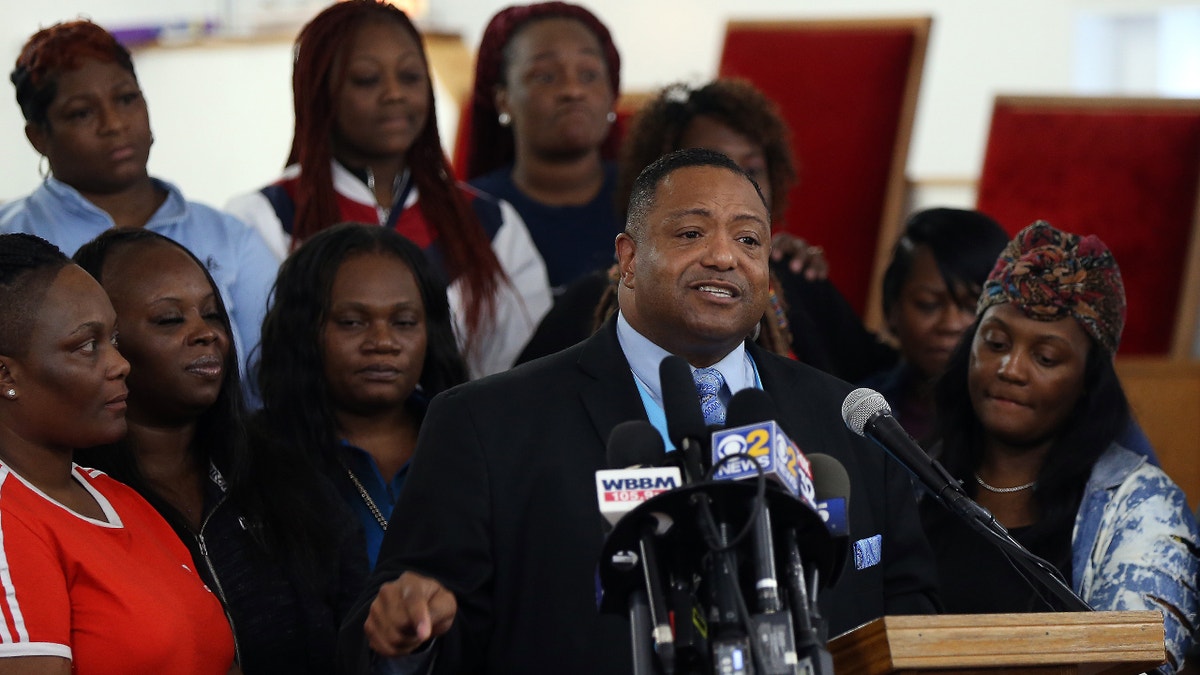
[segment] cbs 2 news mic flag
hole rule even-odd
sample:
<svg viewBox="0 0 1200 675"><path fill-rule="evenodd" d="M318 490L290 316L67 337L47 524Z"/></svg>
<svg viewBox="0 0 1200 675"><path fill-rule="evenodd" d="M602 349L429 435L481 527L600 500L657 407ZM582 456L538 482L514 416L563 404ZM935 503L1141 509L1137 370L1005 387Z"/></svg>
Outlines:
<svg viewBox="0 0 1200 675"><path fill-rule="evenodd" d="M789 493L802 500L812 508L817 509L811 466L807 458L774 420L716 431L712 437L712 461L714 466L723 461L712 477L716 480L754 480L760 471ZM734 457L734 455L748 455L749 457Z"/></svg>

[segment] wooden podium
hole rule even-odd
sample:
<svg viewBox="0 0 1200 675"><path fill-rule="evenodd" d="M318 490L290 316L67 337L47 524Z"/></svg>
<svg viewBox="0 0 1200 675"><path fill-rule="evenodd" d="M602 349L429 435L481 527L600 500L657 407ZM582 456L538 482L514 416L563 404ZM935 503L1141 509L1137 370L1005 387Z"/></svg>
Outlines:
<svg viewBox="0 0 1200 675"><path fill-rule="evenodd" d="M837 675L930 674L982 674L1010 673L1047 675L1090 674L1116 675L1141 673L1165 662L1163 617L1156 611L1125 612L1079 612L1012 614L897 616L880 618L835 638L828 643Z"/></svg>

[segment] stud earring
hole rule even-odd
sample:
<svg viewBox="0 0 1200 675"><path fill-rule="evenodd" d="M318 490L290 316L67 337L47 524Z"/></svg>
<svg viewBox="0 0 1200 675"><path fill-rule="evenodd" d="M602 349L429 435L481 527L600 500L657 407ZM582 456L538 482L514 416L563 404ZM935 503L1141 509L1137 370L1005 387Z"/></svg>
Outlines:
<svg viewBox="0 0 1200 675"><path fill-rule="evenodd" d="M507 127L511 125L512 118L510 114L506 112L501 112L498 116L498 121L501 127Z"/></svg>
<svg viewBox="0 0 1200 675"><path fill-rule="evenodd" d="M617 115L615 111L609 111L606 116L607 123L614 123L617 119Z"/></svg>
<svg viewBox="0 0 1200 675"><path fill-rule="evenodd" d="M4 393L5 396L11 400L15 400L17 397L17 391L13 388L8 388Z"/></svg>

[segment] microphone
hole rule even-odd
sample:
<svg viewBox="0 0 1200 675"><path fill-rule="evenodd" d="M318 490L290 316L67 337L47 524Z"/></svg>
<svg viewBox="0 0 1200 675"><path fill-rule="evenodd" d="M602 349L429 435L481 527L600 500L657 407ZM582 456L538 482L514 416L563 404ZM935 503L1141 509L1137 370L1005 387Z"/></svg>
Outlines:
<svg viewBox="0 0 1200 675"><path fill-rule="evenodd" d="M768 393L750 387L735 393L728 406L726 420L730 428L714 432L712 443L713 465L722 462L713 475L716 480L757 479L758 469L792 495L806 501L811 506L812 476L800 476L801 470L807 471L807 461L774 420L776 408ZM766 503L754 498L751 507L757 514L753 532L752 558L757 603L752 625L755 640L760 649L761 668L764 675L794 673L797 660L794 628L790 612L784 611L775 564L775 551L770 512ZM750 455L749 459L733 457L742 453Z"/></svg>
<svg viewBox="0 0 1200 675"><path fill-rule="evenodd" d="M628 466L633 468L596 471L597 494L601 512L612 526L623 516L655 495L680 486L680 471L674 467L654 467L666 457L660 433L648 422L643 420L630 420L617 425L610 434L605 453L610 466ZM638 549L645 589L635 589L628 598L634 658L641 661L651 649L646 640L647 633L652 638L652 649L666 673L674 673L675 647L658 560L656 535L671 528L671 518L655 512L642 527L638 541Z"/></svg>
<svg viewBox="0 0 1200 675"><path fill-rule="evenodd" d="M688 484L702 480L704 469L702 464L708 439L707 429L700 406L696 386L688 362L680 356L669 355L660 362L660 383L669 438L682 455L685 477Z"/></svg>
<svg viewBox="0 0 1200 675"><path fill-rule="evenodd" d="M1010 560L1051 591L1066 609L1073 611L1090 611L1091 607L1074 592L1054 566L1032 553L1013 538L988 510L978 504L968 496L961 486L940 463L930 457L904 430L891 414L890 408L882 395L868 388L860 388L851 392L843 402L842 413L846 425L858 435L871 439L913 474L931 494L950 510L1008 554Z"/></svg>
<svg viewBox="0 0 1200 675"><path fill-rule="evenodd" d="M683 485L679 467L661 466L666 456L661 434L646 420L630 420L619 424L611 432L607 446L607 458L609 469L595 472L596 494L600 512L611 526L642 503L657 495ZM665 532L671 526L671 518L661 514L655 514L659 534Z"/></svg>
<svg viewBox="0 0 1200 675"><path fill-rule="evenodd" d="M808 457L812 473L812 480L814 485L816 509L832 535L839 537L849 537L848 508L850 493L850 479L845 467L834 457L819 453L812 453Z"/></svg>
<svg viewBox="0 0 1200 675"><path fill-rule="evenodd" d="M789 586L796 611L798 624L796 630L797 651L812 664L812 673L827 675L833 673L832 658L825 645L826 628L817 600L818 585L815 577L806 590L803 566L793 533L789 543ZM846 542L849 538L848 509L851 490L849 474L843 464L834 457L819 453L809 455L815 489L817 510L830 533ZM840 564L826 583L831 583L840 570Z"/></svg>
<svg viewBox="0 0 1200 675"><path fill-rule="evenodd" d="M971 508L974 503L965 493L958 482L937 461L932 459L903 428L892 415L890 407L882 395L870 388L858 388L846 396L842 408L842 417L848 428L858 435L871 439L916 477L927 491L940 501L957 510L975 515L979 507Z"/></svg>
<svg viewBox="0 0 1200 675"><path fill-rule="evenodd" d="M776 406L768 393L758 389L742 389L734 395L727 409L727 428L712 434L712 465L722 462L712 478L719 480L733 480L756 479L760 469L765 476L789 493L815 508L813 483L809 461L775 421ZM740 454L749 455L749 458L725 458Z"/></svg>

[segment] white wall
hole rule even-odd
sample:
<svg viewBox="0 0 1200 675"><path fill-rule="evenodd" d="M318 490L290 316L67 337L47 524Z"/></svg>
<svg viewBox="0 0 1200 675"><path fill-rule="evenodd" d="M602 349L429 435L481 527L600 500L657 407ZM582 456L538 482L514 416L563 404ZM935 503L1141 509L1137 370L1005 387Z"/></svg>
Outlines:
<svg viewBox="0 0 1200 675"><path fill-rule="evenodd" d="M780 18L932 15L934 20L909 163L909 176L915 179L975 177L981 164L992 99L998 93L1070 93L1077 84L1078 61L1096 32L1076 29L1081 18L1146 14L1165 7L1191 16L1200 3L1164 0L740 0L736 4L709 0L593 0L587 3L611 28L623 57L622 81L627 90L649 90L679 79L702 81L715 75L725 20L733 18ZM279 172L288 148L291 123L289 45L280 42L257 45L143 50L134 58L150 107L156 142L151 158L151 172L176 182L193 198L219 205L232 195L256 188ZM84 14L109 27L190 17L222 16L236 0L35 0L2 0L4 19L0 26L0 71L7 73L26 37L43 25ZM23 137L23 122L9 86L0 86L8 101L0 101L0 200L24 194L37 185L37 157ZM476 45L488 17L510 2L503 0L431 0L426 25L461 32L468 45ZM971 203L970 190L933 188L916 202ZM1198 21L1164 33L1169 40L1187 43L1200 26ZM453 130L454 113L445 104L439 118L443 130ZM1133 60L1152 58L1139 52Z"/></svg>

